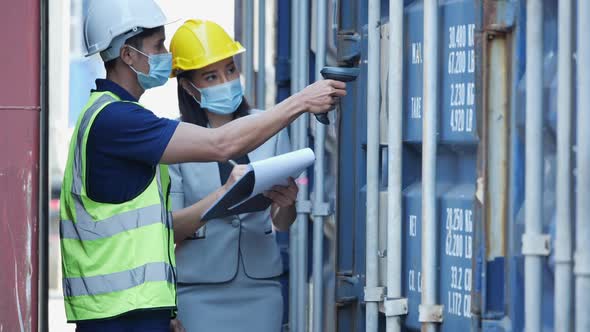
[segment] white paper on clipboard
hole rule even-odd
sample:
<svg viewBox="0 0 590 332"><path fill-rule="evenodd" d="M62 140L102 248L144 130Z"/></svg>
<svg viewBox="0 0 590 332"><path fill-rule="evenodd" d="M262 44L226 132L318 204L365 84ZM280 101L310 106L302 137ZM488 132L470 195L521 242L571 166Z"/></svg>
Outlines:
<svg viewBox="0 0 590 332"><path fill-rule="evenodd" d="M255 180L253 189L250 195L231 207L232 209L250 199L268 190L277 185L286 186L290 177L295 179L306 169L315 163L315 153L309 148L299 150L295 151L263 160L257 161L250 164L251 169L254 173Z"/></svg>
<svg viewBox="0 0 590 332"><path fill-rule="evenodd" d="M315 154L311 149L306 148L252 163L248 165L249 170L239 179L235 182L227 192L221 197L203 214L202 219L204 221L231 215L265 210L271 204L270 200L260 195L266 191L277 185L287 185L290 177L295 179L315 162Z"/></svg>

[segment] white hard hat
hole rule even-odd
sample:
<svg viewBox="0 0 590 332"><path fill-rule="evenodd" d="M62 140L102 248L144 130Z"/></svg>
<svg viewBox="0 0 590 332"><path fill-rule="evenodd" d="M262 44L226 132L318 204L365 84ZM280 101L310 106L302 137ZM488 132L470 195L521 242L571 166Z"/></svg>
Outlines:
<svg viewBox="0 0 590 332"><path fill-rule="evenodd" d="M120 49L127 39L142 32L144 28L148 29L166 25L166 17L158 5L152 0L93 0L90 5L90 8L84 20L84 37L87 50L86 56L90 56L99 52L105 62L119 57Z"/></svg>

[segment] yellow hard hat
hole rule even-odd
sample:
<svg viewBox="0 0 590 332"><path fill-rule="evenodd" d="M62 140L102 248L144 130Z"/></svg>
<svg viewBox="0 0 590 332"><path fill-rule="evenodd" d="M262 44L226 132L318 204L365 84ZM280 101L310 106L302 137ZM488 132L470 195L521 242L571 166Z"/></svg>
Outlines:
<svg viewBox="0 0 590 332"><path fill-rule="evenodd" d="M211 21L192 19L185 22L176 32L171 40L170 49L173 58L171 78L184 71L199 69L222 60L244 52L245 48L238 42L232 39L221 26Z"/></svg>

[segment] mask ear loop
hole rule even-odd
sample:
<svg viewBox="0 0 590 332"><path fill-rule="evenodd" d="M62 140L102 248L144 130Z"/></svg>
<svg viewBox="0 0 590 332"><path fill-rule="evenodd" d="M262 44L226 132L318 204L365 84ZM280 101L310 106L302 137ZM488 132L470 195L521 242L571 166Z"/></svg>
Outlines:
<svg viewBox="0 0 590 332"><path fill-rule="evenodd" d="M202 94L201 89L197 88L191 81L187 79L187 82L196 90L201 94L201 100L202 98ZM201 105L201 101L198 100L196 96L196 95L193 94L192 96L196 102L200 105Z"/></svg>
<svg viewBox="0 0 590 332"><path fill-rule="evenodd" d="M147 54L139 50L131 45L127 44L124 45L127 46L132 49L145 56L149 58L148 59L151 57Z"/></svg>
<svg viewBox="0 0 590 332"><path fill-rule="evenodd" d="M149 61L150 57L150 56L141 51L134 47L128 44L124 44L123 46L126 46L147 57ZM133 65L127 65L137 74L141 73L132 66ZM149 66L149 62L148 60L148 64ZM144 74L143 72L142 74Z"/></svg>

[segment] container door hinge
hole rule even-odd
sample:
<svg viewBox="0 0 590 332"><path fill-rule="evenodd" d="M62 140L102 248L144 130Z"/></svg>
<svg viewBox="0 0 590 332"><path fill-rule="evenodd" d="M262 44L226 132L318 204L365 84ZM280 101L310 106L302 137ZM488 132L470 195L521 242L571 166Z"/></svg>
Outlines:
<svg viewBox="0 0 590 332"><path fill-rule="evenodd" d="M358 301L358 298L355 296L341 296L343 297L338 297L335 302L336 306L340 307L344 307L345 306L350 305Z"/></svg>
<svg viewBox="0 0 590 332"><path fill-rule="evenodd" d="M336 304L338 307L342 307L354 304L359 300L357 294L357 286L359 286L360 279L360 275L355 275L350 271L341 271L336 274L338 284L336 298Z"/></svg>
<svg viewBox="0 0 590 332"><path fill-rule="evenodd" d="M364 301L367 302L379 302L383 301L384 296L385 292L384 293L385 288L383 287L365 287L364 290Z"/></svg>
<svg viewBox="0 0 590 332"><path fill-rule="evenodd" d="M522 254L525 256L549 256L551 249L551 239L550 235L546 234L525 233L522 237Z"/></svg>
<svg viewBox="0 0 590 332"><path fill-rule="evenodd" d="M483 1L484 29L489 32L509 32L514 28L517 15L517 8L513 1Z"/></svg>
<svg viewBox="0 0 590 332"><path fill-rule="evenodd" d="M407 315L408 311L408 302L407 298L385 298L384 303L384 312L386 317L396 317L400 316Z"/></svg>
<svg viewBox="0 0 590 332"><path fill-rule="evenodd" d="M427 305L419 304L419 322L428 323L439 323L443 322L443 311L444 305Z"/></svg>

